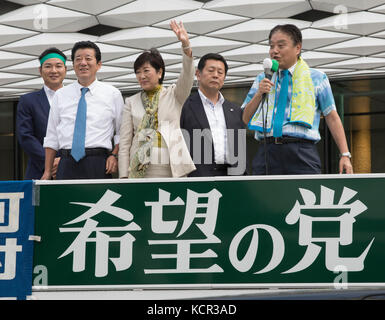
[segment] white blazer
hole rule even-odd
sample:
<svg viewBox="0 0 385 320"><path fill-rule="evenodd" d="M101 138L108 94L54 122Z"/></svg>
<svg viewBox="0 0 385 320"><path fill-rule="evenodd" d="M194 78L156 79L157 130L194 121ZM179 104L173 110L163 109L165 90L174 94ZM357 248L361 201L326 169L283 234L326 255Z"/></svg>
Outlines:
<svg viewBox="0 0 385 320"><path fill-rule="evenodd" d="M167 146L170 156L170 164L173 177L180 177L185 176L196 169L191 157L180 128L180 117L183 104L190 94L194 79L195 68L193 58L183 53L183 68L176 83L166 88L162 87L159 98L158 111L158 130L162 136ZM119 156L119 177L124 178L129 176L129 166L131 158L135 153L138 148L138 139L137 130L142 120L145 110L141 98L141 92L126 98L122 116L122 121L120 131Z"/></svg>

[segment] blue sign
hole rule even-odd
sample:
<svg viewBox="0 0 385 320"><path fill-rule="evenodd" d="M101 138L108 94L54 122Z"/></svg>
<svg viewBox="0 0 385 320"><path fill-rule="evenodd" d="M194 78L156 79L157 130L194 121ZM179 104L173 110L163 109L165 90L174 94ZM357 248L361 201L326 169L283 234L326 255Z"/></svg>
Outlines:
<svg viewBox="0 0 385 320"><path fill-rule="evenodd" d="M0 182L0 297L23 299L32 294L32 276L33 254L33 242L30 238L34 232L34 209L32 199L33 181L8 181L6 182Z"/></svg>

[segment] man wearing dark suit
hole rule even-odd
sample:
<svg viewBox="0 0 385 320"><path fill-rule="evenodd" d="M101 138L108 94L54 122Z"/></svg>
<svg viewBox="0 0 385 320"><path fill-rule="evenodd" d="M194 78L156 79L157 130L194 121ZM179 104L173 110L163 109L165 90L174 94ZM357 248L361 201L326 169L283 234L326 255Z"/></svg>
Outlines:
<svg viewBox="0 0 385 320"><path fill-rule="evenodd" d="M242 175L246 173L246 130L242 121L242 111L238 106L226 100L220 92L223 85L228 69L227 61L219 54L210 53L203 56L199 61L196 75L199 85L198 92L190 96L185 102L182 110L180 123L186 142L195 165L197 169L188 175L193 177L212 176Z"/></svg>
<svg viewBox="0 0 385 320"><path fill-rule="evenodd" d="M44 172L45 160L45 151L43 147L43 143L46 132L47 124L50 108L50 104L56 91L64 85L62 84L66 74L66 57L58 48L49 48L42 53L39 58L40 65L39 70L41 76L44 82L44 87L38 91L26 94L20 97L17 109L16 124L16 132L19 143L21 147L28 156L28 161L24 179L28 180L33 179L40 179ZM52 173L54 178L56 174L57 165L60 158L56 158Z"/></svg>

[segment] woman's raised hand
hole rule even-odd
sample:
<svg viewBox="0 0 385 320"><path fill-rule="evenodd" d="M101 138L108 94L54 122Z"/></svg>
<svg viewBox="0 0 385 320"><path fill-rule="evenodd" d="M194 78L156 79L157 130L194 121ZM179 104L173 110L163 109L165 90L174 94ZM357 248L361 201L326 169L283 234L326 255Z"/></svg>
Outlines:
<svg viewBox="0 0 385 320"><path fill-rule="evenodd" d="M185 53L188 53L188 51L191 51L189 38L186 30L184 27L182 22L179 22L179 25L175 20L171 20L170 22L170 26L176 35L179 41L181 42L182 46L182 47L185 51Z"/></svg>

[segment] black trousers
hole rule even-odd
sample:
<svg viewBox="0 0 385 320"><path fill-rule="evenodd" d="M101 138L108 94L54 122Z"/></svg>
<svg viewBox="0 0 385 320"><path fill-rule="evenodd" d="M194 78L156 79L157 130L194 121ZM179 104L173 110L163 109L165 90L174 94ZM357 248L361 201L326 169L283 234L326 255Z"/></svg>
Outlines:
<svg viewBox="0 0 385 320"><path fill-rule="evenodd" d="M321 174L321 163L316 145L317 144L306 142L292 142L281 144L268 143L266 144L267 156L267 167L269 175L280 175L303 174ZM263 141L261 141L257 153L254 158L252 164L252 173L255 175L266 175L265 154L265 147Z"/></svg>
<svg viewBox="0 0 385 320"><path fill-rule="evenodd" d="M78 162L75 161L70 154L70 150L60 150L59 153L61 159L59 163L57 172L56 179L60 180L73 179L112 179L112 174L106 174L106 160L109 155L108 150L99 148L97 149L86 149L86 156Z"/></svg>

